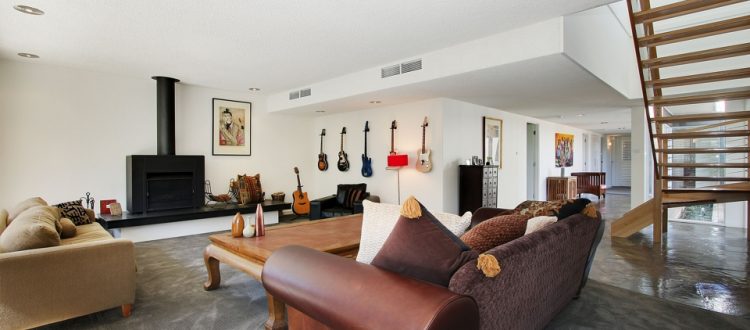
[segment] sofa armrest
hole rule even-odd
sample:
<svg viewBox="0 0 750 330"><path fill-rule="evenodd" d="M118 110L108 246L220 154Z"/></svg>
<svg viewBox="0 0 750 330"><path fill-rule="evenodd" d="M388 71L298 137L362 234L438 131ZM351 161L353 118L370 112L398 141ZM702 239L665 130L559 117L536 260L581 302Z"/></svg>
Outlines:
<svg viewBox="0 0 750 330"><path fill-rule="evenodd" d="M468 229L472 228L482 222L493 217L505 214L509 214L514 211L509 209L493 208L487 208L483 207L476 210L472 215L471 223Z"/></svg>
<svg viewBox="0 0 750 330"><path fill-rule="evenodd" d="M134 303L136 286L136 268L133 242L122 239L109 239L100 241L5 253L0 254L0 314L3 320L3 325L12 328L29 328L106 309Z"/></svg>
<svg viewBox="0 0 750 330"><path fill-rule="evenodd" d="M336 195L331 195L325 197L314 200L310 202L310 220L322 219L322 211L327 208L334 207L337 203L336 199Z"/></svg>
<svg viewBox="0 0 750 330"><path fill-rule="evenodd" d="M370 328L395 329L478 329L479 323L478 307L472 298L454 293L443 287L409 278L349 259L299 246L288 246L274 252L265 263L262 274L262 282L268 293L308 316L332 328L339 329Z"/></svg>

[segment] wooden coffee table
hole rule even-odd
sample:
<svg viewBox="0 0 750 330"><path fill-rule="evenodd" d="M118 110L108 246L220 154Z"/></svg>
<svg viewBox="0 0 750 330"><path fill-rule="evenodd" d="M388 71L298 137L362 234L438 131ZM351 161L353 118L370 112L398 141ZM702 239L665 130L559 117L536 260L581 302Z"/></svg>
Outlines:
<svg viewBox="0 0 750 330"><path fill-rule="evenodd" d="M249 238L233 238L230 233L216 234L209 237L210 243L204 251L204 261L208 271L208 279L204 284L204 290L214 290L220 286L220 262L231 266L250 275L257 280L261 281L262 268L269 256L277 249L290 245L300 245L320 251L351 258L355 258L359 248L362 220L361 214L353 215L276 227L267 227L265 236ZM286 312L284 303L275 299L268 294L269 317L265 325L266 329L283 329L287 326L285 318Z"/></svg>

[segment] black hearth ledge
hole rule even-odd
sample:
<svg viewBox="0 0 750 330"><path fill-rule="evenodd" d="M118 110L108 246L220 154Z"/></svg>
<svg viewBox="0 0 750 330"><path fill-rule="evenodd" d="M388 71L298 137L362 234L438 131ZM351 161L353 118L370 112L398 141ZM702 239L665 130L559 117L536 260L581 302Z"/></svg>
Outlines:
<svg viewBox="0 0 750 330"><path fill-rule="evenodd" d="M125 212L121 215L117 216L102 214L97 215L97 221L106 229L111 229L165 223L198 219L233 215L239 212L243 214L254 213L257 208L257 203L252 203L244 205L230 204L198 208L180 209L164 211L137 213L129 213ZM264 211L278 211L290 209L291 203L267 200L261 203Z"/></svg>

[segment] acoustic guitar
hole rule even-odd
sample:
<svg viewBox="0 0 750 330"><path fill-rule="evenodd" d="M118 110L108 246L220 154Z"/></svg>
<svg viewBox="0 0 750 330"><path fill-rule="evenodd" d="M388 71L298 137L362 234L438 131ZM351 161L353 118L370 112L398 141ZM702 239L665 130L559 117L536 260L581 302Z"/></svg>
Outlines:
<svg viewBox="0 0 750 330"><path fill-rule="evenodd" d="M292 193L293 199L292 209L294 214L299 215L306 215L310 213L310 204L307 192L303 192L301 182L300 183L299 171L297 167L294 167L294 171L297 177L298 185L296 191Z"/></svg>
<svg viewBox="0 0 750 330"><path fill-rule="evenodd" d="M322 128L322 131L320 135L320 152L318 156L318 169L321 171L325 171L327 170L329 165L328 166L327 156L323 151L323 138L326 134L326 130Z"/></svg>
<svg viewBox="0 0 750 330"><path fill-rule="evenodd" d="M372 168L372 159L368 157L367 152L367 133L370 131L369 126L369 121L366 121L364 132L364 152L362 155L362 161L363 165L362 166L361 173L363 177L369 177L373 175Z"/></svg>
<svg viewBox="0 0 750 330"><path fill-rule="evenodd" d="M424 173L430 172L432 170L431 155L431 150L427 149L425 145L426 127L428 126L428 122L427 117L425 117L422 126L421 124L422 130L422 147L417 156L416 169L421 172Z"/></svg>
<svg viewBox="0 0 750 330"><path fill-rule="evenodd" d="M340 171L348 171L348 170L350 166L348 159L348 155L346 153L343 148L343 142L344 136L346 133L346 127L343 127L341 133L341 145L340 150L338 154L338 158L337 166Z"/></svg>

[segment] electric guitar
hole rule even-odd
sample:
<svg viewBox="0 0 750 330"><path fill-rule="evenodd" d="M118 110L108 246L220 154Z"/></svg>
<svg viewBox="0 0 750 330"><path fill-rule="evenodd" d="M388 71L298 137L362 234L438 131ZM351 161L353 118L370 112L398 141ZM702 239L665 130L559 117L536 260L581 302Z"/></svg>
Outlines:
<svg viewBox="0 0 750 330"><path fill-rule="evenodd" d="M366 121L364 132L364 154L362 154L362 161L363 165L362 166L361 173L363 177L369 177L373 175L372 168L372 159L367 156L367 133L370 131L369 126L369 121Z"/></svg>
<svg viewBox="0 0 750 330"><path fill-rule="evenodd" d="M431 155L431 151L425 147L426 128L428 125L427 117L425 117L422 126L421 124L422 130L422 147L420 151L418 151L417 156L416 169L421 172L424 173L430 172L432 170Z"/></svg>
<svg viewBox="0 0 750 330"><path fill-rule="evenodd" d="M328 165L327 156L323 151L323 138L326 134L326 130L322 129L320 136L321 141L320 142L320 152L318 156L318 169L321 171L325 171L328 169Z"/></svg>
<svg viewBox="0 0 750 330"><path fill-rule="evenodd" d="M294 171L297 177L298 185L296 191L292 193L293 199L292 209L295 215L306 215L310 213L310 204L307 192L302 192L302 186L300 182L299 171L297 167L294 167Z"/></svg>
<svg viewBox="0 0 750 330"><path fill-rule="evenodd" d="M389 155L396 155L396 152L394 148L394 133L396 128L397 130L397 124L396 120L393 120L390 128L391 132L391 149Z"/></svg>
<svg viewBox="0 0 750 330"><path fill-rule="evenodd" d="M343 148L343 140L344 136L346 133L346 127L343 127L341 133L341 144L340 151L338 154L339 160L338 158L337 166L340 171L348 171L348 170L350 166L349 162L347 158L347 155Z"/></svg>

